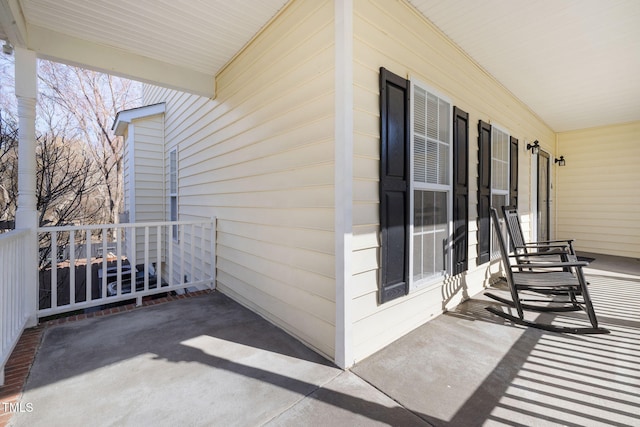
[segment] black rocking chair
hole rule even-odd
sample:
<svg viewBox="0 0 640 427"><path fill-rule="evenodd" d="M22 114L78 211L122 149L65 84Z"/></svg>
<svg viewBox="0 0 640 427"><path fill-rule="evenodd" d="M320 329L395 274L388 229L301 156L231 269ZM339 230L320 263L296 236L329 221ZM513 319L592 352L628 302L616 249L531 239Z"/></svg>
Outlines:
<svg viewBox="0 0 640 427"><path fill-rule="evenodd" d="M514 207L504 206L502 208L507 228L508 236L518 263L556 261L568 262L578 260L573 246L573 240L550 240L531 242L525 241L518 213Z"/></svg>
<svg viewBox="0 0 640 427"><path fill-rule="evenodd" d="M497 211L492 207L491 212L492 219L496 228L496 235L505 272L506 279L512 299L510 300L488 292L484 294L493 299L516 309L517 317L493 306L485 307L490 312L517 324L554 332L580 334L597 334L610 333L607 329L599 327L595 312L588 292L587 285L582 268L589 263L578 261L574 258L567 262L535 262L531 260L521 263L523 255L509 255L503 235L500 231ZM586 312L592 327L569 327L531 321L524 318L524 310L544 312L562 312L582 310ZM534 292L533 296L526 295L527 290ZM515 259L516 263L512 264L510 259Z"/></svg>

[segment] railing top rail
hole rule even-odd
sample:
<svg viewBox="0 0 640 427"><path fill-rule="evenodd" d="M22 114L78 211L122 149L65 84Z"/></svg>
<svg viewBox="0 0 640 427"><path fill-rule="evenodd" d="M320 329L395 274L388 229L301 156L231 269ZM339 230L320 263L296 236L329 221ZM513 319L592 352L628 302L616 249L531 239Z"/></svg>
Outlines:
<svg viewBox="0 0 640 427"><path fill-rule="evenodd" d="M214 222L214 218L204 220L182 221L149 222L122 223L118 224L96 224L72 226L44 226L38 228L38 232L69 231L95 230L99 230L104 228L115 229L131 227L154 227L161 226L184 225L189 225L210 224Z"/></svg>
<svg viewBox="0 0 640 427"><path fill-rule="evenodd" d="M15 229L5 233L0 233L0 242L7 242L15 240L21 238L29 233L29 229Z"/></svg>

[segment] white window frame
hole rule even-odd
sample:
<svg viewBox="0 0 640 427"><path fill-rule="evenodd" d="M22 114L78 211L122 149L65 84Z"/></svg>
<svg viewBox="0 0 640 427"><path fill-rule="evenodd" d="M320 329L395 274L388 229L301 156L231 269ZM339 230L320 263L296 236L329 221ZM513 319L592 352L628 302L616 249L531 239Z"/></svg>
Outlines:
<svg viewBox="0 0 640 427"><path fill-rule="evenodd" d="M510 153L511 133L500 125L492 124L491 127L491 193L491 206L496 208L500 213L501 207L493 206L493 202L494 196L503 196L508 204L510 193L511 172L510 163L511 159ZM494 152L495 154L494 145L495 140L494 135L494 131L504 134L506 138L506 160L498 159L499 162L505 163L506 172L506 189L499 189L494 187L494 174L495 170L494 165ZM490 255L491 259L496 259L500 257L500 253L494 233L496 232L494 224L491 222L491 238ZM501 215L499 215L501 227L505 227ZM506 242L506 228L502 231Z"/></svg>
<svg viewBox="0 0 640 427"><path fill-rule="evenodd" d="M410 206L409 225L410 233L409 256L409 291L420 289L439 283L451 274L452 268L452 243L446 245L443 255L445 262L445 269L442 275L436 275L416 281L414 277L414 192L416 190L447 192L447 227L446 234L448 238L452 235L453 225L453 123L453 103L450 98L417 79L410 78L410 181L409 190ZM414 110L415 90L416 86L449 104L448 119L448 140L449 146L448 159L449 167L447 179L449 185L414 182L414 151L415 145Z"/></svg>
<svg viewBox="0 0 640 427"><path fill-rule="evenodd" d="M177 148L173 148L169 153L169 221L178 221L178 187L178 155ZM173 242L179 242L179 229L177 225L172 226L173 234Z"/></svg>

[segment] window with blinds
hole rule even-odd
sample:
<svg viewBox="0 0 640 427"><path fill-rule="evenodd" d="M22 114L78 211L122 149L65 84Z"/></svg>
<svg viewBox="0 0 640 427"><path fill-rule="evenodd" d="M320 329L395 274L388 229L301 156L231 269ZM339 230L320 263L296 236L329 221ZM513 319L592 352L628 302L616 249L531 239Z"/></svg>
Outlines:
<svg viewBox="0 0 640 427"><path fill-rule="evenodd" d="M491 167L492 175L491 180L493 192L503 192L508 193L509 189L509 157L510 139L508 134L499 129L495 126L492 126L492 134L491 138L492 144L492 163Z"/></svg>
<svg viewBox="0 0 640 427"><path fill-rule="evenodd" d="M421 183L449 185L450 177L450 153L451 105L447 102L428 92L419 86L415 86L414 90L413 155L413 181Z"/></svg>
<svg viewBox="0 0 640 427"><path fill-rule="evenodd" d="M494 125L492 126L491 143L491 206L500 212L503 206L509 205L509 191L510 187L509 183L510 163L509 165L510 155L510 135ZM496 230L492 230L491 249L491 258L495 259L500 257L498 242L495 234ZM501 224L501 229L505 225ZM506 232L506 228L502 233Z"/></svg>
<svg viewBox="0 0 640 427"><path fill-rule="evenodd" d="M412 198L411 202L413 211L412 232L412 255L410 259L413 285L430 282L439 279L449 270L448 239L450 232L451 177L452 163L451 157L452 108L451 103L435 94L419 83L412 82L412 148L411 152L412 172Z"/></svg>

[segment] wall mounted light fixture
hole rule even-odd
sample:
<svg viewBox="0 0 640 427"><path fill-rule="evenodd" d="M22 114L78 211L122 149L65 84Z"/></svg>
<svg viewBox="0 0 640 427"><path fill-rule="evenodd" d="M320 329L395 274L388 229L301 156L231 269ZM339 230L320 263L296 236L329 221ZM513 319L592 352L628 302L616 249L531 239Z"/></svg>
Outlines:
<svg viewBox="0 0 640 427"><path fill-rule="evenodd" d="M4 54L6 55L10 55L12 54L14 50L12 45L7 41L8 42L5 42L2 49Z"/></svg>
<svg viewBox="0 0 640 427"><path fill-rule="evenodd" d="M559 164L559 166L565 166L566 162L564 158L565 157L561 155L560 157L555 159L554 162Z"/></svg>
<svg viewBox="0 0 640 427"><path fill-rule="evenodd" d="M528 149L526 150L531 150L533 155L538 154L539 150L539 144L538 140L536 140L532 143L534 144L528 143L526 147Z"/></svg>

